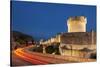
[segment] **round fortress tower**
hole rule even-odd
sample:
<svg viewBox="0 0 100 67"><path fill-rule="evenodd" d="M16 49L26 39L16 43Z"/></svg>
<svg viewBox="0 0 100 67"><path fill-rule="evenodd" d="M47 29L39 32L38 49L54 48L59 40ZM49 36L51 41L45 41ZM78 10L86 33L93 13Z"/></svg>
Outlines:
<svg viewBox="0 0 100 67"><path fill-rule="evenodd" d="M72 17L69 17L67 21L68 31L69 32L86 32L86 25L87 21L86 17L82 16L76 16Z"/></svg>

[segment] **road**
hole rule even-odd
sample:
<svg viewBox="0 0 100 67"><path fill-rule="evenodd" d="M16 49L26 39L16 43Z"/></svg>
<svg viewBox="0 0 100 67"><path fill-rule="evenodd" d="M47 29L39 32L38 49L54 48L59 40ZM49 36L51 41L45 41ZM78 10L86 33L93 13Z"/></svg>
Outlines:
<svg viewBox="0 0 100 67"><path fill-rule="evenodd" d="M12 60L11 58L12 62L12 66L23 66L32 65L34 65L22 59L13 52L12 53Z"/></svg>
<svg viewBox="0 0 100 67"><path fill-rule="evenodd" d="M19 48L13 51L12 56L12 65L14 66L18 66L31 65L40 65L51 64L55 64L68 63L73 63L80 62L75 60L81 59L79 58L75 57L71 57L58 55L46 54L35 52L29 51L29 48L33 46L26 46L28 47L20 48ZM89 59L86 59L82 58L80 61L84 61L82 62L87 61L87 62L92 60Z"/></svg>
<svg viewBox="0 0 100 67"><path fill-rule="evenodd" d="M50 64L54 64L57 63L55 64L60 63L66 63L67 61L66 60L58 59L51 55L39 53L29 51L28 48L30 48L30 45L29 47L19 48L13 51L12 54L12 66L19 66L32 65L41 65Z"/></svg>

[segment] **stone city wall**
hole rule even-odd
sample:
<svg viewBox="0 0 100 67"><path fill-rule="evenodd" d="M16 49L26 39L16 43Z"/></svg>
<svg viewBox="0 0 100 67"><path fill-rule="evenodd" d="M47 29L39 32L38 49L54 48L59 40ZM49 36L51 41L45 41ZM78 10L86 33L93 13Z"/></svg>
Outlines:
<svg viewBox="0 0 100 67"><path fill-rule="evenodd" d="M84 45L84 44L87 45L96 44L96 32L76 32L72 33L63 33L61 36L61 40L60 38L61 42L61 43L70 44L76 44L79 45L77 44L81 45L79 44Z"/></svg>

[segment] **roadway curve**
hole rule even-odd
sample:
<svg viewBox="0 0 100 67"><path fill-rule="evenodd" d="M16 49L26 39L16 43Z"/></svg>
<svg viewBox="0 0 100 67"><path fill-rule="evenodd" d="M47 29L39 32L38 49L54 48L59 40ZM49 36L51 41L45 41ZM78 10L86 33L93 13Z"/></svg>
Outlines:
<svg viewBox="0 0 100 67"><path fill-rule="evenodd" d="M14 52L14 53L24 60L29 62L33 64L48 64L48 62L41 60L40 61L41 58L40 57L36 57L36 56L29 54L31 53L26 53L23 48L20 48L15 51Z"/></svg>
<svg viewBox="0 0 100 67"><path fill-rule="evenodd" d="M11 62L11 66L23 66L32 65L34 65L22 59L17 55L13 52L12 53L11 59L12 57Z"/></svg>
<svg viewBox="0 0 100 67"><path fill-rule="evenodd" d="M14 55L15 54L21 58L22 59L26 61L31 63L32 64L40 64L38 65L43 64L41 65L48 64L61 63L66 63L67 61L62 59L58 59L54 57L54 55L49 56L51 55L49 54L45 54L34 52L27 50L31 47L34 47L32 46L28 46L30 47L19 48L14 51Z"/></svg>
<svg viewBox="0 0 100 67"><path fill-rule="evenodd" d="M32 52L32 51L29 51L30 48L34 46L28 46L29 47L19 48L14 51L14 54L16 54L19 58L22 59L23 61L30 63L30 65L60 64L60 63L72 63L73 62L75 63L76 61L73 61L73 58L72 57L67 57L67 58L65 56L51 55L51 54L42 54L42 53ZM89 61L90 60L91 61L90 59L85 61ZM69 60L69 59L72 59L72 60ZM74 57L75 59L77 59ZM79 59L79 58L78 59ZM14 60L14 59L13 59ZM84 60L84 59L83 59ZM93 61L93 60L92 60ZM78 62L78 61L77 62Z"/></svg>

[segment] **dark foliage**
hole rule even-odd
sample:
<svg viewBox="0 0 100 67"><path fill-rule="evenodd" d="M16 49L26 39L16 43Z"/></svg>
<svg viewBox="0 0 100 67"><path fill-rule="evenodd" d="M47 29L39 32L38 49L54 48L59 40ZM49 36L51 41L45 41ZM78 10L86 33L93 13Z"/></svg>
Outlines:
<svg viewBox="0 0 100 67"><path fill-rule="evenodd" d="M16 31L12 31L12 33L11 34L15 42L19 42L20 44L24 44L28 41L33 41L33 37L29 35Z"/></svg>
<svg viewBox="0 0 100 67"><path fill-rule="evenodd" d="M43 46L39 45L41 46L35 47L33 49L34 52L38 52L42 53L43 51Z"/></svg>
<svg viewBox="0 0 100 67"><path fill-rule="evenodd" d="M52 46L48 46L46 49L46 53L52 54L53 53L58 54L56 55L60 55L59 51L59 47L56 45L50 45Z"/></svg>

